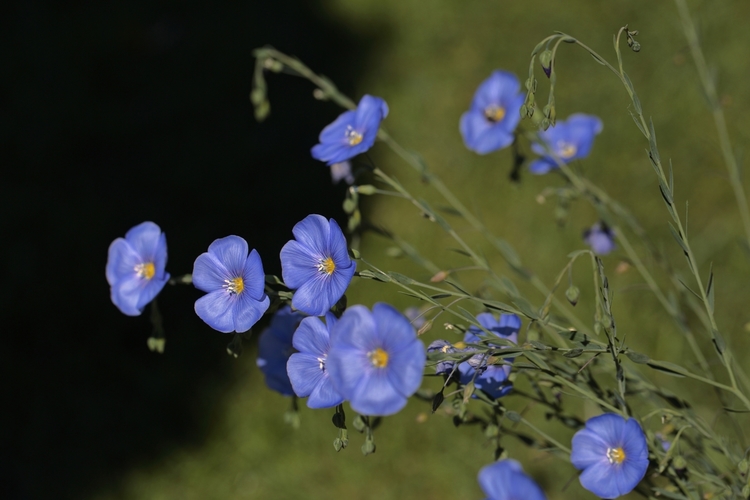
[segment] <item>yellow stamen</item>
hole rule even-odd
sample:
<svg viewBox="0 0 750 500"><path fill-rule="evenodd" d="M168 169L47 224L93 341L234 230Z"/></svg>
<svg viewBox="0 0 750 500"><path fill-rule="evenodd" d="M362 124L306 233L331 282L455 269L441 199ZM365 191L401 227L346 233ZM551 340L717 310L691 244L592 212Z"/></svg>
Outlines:
<svg viewBox="0 0 750 500"><path fill-rule="evenodd" d="M141 278L148 280L152 279L155 274L155 265L151 262L147 262L136 265L134 269L138 276Z"/></svg>
<svg viewBox="0 0 750 500"><path fill-rule="evenodd" d="M577 147L573 144L567 143L563 141L558 141L557 145L558 155L564 159L568 159L574 156L577 152Z"/></svg>
<svg viewBox="0 0 750 500"><path fill-rule="evenodd" d="M333 273L336 267L334 262L331 257L327 257L326 259L319 261L318 266L318 271L325 274L330 275Z"/></svg>
<svg viewBox="0 0 750 500"><path fill-rule="evenodd" d="M242 277L234 277L236 278L224 280L226 284L222 286L227 289L230 294L239 294L243 292L244 288L244 281Z"/></svg>
<svg viewBox="0 0 750 500"><path fill-rule="evenodd" d="M389 357L387 352L380 348L378 348L368 353L368 357L373 365L378 368L382 368L387 366Z"/></svg>
<svg viewBox="0 0 750 500"><path fill-rule="evenodd" d="M626 456L624 451L621 447L616 448L607 448L607 458L611 464L621 464L625 460Z"/></svg>
<svg viewBox="0 0 750 500"><path fill-rule="evenodd" d="M347 139L350 146L355 146L362 142L363 138L362 134L355 130L350 126L348 126L345 134Z"/></svg>
<svg viewBox="0 0 750 500"><path fill-rule="evenodd" d="M504 117L506 113L505 109L502 106L492 105L485 108L484 112L485 116L489 121L493 122L497 122L501 121Z"/></svg>

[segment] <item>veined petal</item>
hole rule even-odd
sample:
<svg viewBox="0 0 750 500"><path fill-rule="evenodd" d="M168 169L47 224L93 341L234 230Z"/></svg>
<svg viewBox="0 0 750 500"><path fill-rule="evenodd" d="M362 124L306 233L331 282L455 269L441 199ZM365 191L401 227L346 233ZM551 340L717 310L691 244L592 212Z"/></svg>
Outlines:
<svg viewBox="0 0 750 500"><path fill-rule="evenodd" d="M505 459L484 467L480 471L478 480L484 492L493 500L509 500L513 499L536 500L546 500L546 496L539 486L528 476L524 472L519 463L511 459Z"/></svg>
<svg viewBox="0 0 750 500"><path fill-rule="evenodd" d="M348 146L346 134L348 127L353 126L355 122L356 111L350 110L342 113L331 123L322 130L319 136L320 143L334 143Z"/></svg>
<svg viewBox="0 0 750 500"><path fill-rule="evenodd" d="M231 235L226 237L217 239L208 247L208 253L214 255L217 261L225 267L232 277L237 277L242 276L245 265L248 255L248 244L242 237Z"/></svg>
<svg viewBox="0 0 750 500"><path fill-rule="evenodd" d="M142 263L141 257L129 243L123 238L116 238L110 245L108 251L108 257L105 272L108 283L112 286L117 282L127 277L135 276L135 266Z"/></svg>
<svg viewBox="0 0 750 500"><path fill-rule="evenodd" d="M614 499L630 491L621 491L618 479L620 471L606 461L596 463L586 468L579 477L579 481L584 488L598 496L604 499Z"/></svg>
<svg viewBox="0 0 750 500"><path fill-rule="evenodd" d="M327 249L337 268L348 268L352 263L348 253L348 248L345 236L337 223L333 218L328 221L329 225L329 237L327 243Z"/></svg>
<svg viewBox="0 0 750 500"><path fill-rule="evenodd" d="M140 311L159 294L167 282L170 276L168 272L160 277L155 276L149 280L140 280L143 281L142 287L137 305L137 307Z"/></svg>
<svg viewBox="0 0 750 500"><path fill-rule="evenodd" d="M388 378L392 386L398 393L407 398L416 392L421 385L424 370L426 363L426 355L425 348L422 342L415 338L412 342L406 345L401 344L399 348L394 350L388 350L389 359L388 365L385 369L388 373Z"/></svg>
<svg viewBox="0 0 750 500"><path fill-rule="evenodd" d="M327 358L326 367L330 380L335 390L345 398L350 399L355 393L362 379L373 369L365 351L332 345Z"/></svg>
<svg viewBox="0 0 750 500"><path fill-rule="evenodd" d="M389 110L385 101L381 98L369 95L364 95L359 102L355 113L354 128L364 130L373 129L377 132L380 123L387 115Z"/></svg>
<svg viewBox="0 0 750 500"><path fill-rule="evenodd" d="M165 269L167 262L167 250L166 237L164 233L161 233L158 240L155 250L154 254L155 278L163 278Z"/></svg>
<svg viewBox="0 0 750 500"><path fill-rule="evenodd" d="M235 327L233 313L234 310L232 297L226 290L217 290L210 292L196 301L194 306L196 314L213 329L223 333L229 333L233 332Z"/></svg>
<svg viewBox="0 0 750 500"><path fill-rule="evenodd" d="M368 352L380 346L379 337L377 333L375 320L372 315L365 306L359 305L355 305L348 308L336 324L330 331L330 343L332 350L334 347L346 349L352 349L364 352Z"/></svg>
<svg viewBox="0 0 750 500"><path fill-rule="evenodd" d="M125 277L111 286L111 300L117 306L120 311L129 316L137 316L141 314L142 309L138 307L142 291L146 281L138 277L135 273L131 276Z"/></svg>
<svg viewBox="0 0 750 500"><path fill-rule="evenodd" d="M321 274L317 269L319 257L311 252L307 247L294 240L290 240L281 248L280 257L282 269L282 278L285 284L291 289L297 289L305 283L314 279Z"/></svg>
<svg viewBox="0 0 750 500"><path fill-rule="evenodd" d="M648 448L645 435L640 425L636 420L631 418L626 421L622 435L622 446L628 459L635 460L648 460Z"/></svg>
<svg viewBox="0 0 750 500"><path fill-rule="evenodd" d="M318 272L315 277L302 284L294 293L292 300L292 307L309 315L316 316L323 316L341 297L344 293L337 294L339 282L336 278L336 274L329 276Z"/></svg>
<svg viewBox="0 0 750 500"><path fill-rule="evenodd" d="M294 236L297 242L311 252L315 258L329 256L330 226L329 222L325 217L315 214L311 214L306 217L295 225L292 230Z"/></svg>
<svg viewBox="0 0 750 500"><path fill-rule="evenodd" d="M400 394L395 389L391 383L385 371L387 370L378 369L370 371L363 376L359 384L348 399L352 408L357 412L364 415L375 416L386 416L395 414L403 408L407 402L407 398Z"/></svg>
<svg viewBox="0 0 750 500"><path fill-rule="evenodd" d="M154 261L156 255L157 247L160 241L161 229L153 222L147 221L131 228L126 234L125 239L133 248L138 255L145 261Z"/></svg>
<svg viewBox="0 0 750 500"><path fill-rule="evenodd" d="M323 357L327 355L329 350L329 331L325 324L317 317L311 316L303 319L294 334L293 341L294 348L303 353L314 355L316 357ZM330 314L326 314L327 319Z"/></svg>
<svg viewBox="0 0 750 500"><path fill-rule="evenodd" d="M601 438L604 443L609 447L617 447L622 446L622 439L624 427L626 422L622 416L612 413L607 413L591 418L585 423L585 429Z"/></svg>
<svg viewBox="0 0 750 500"><path fill-rule="evenodd" d="M257 251L254 248L247 257L242 274L244 286L243 293L249 295L258 301L265 295L264 291L265 287L265 276L261 259Z"/></svg>
<svg viewBox="0 0 750 500"><path fill-rule="evenodd" d="M322 381L325 373L320 368L320 362L316 356L312 354L299 352L292 354L287 363L287 372L292 386L296 395L300 397L308 397L313 391Z"/></svg>
<svg viewBox="0 0 750 500"><path fill-rule="evenodd" d="M250 329L262 316L268 308L270 304L270 299L265 295L259 300L253 297L245 291L234 297L233 311L232 315L234 319L234 331L241 333Z"/></svg>
<svg viewBox="0 0 750 500"><path fill-rule="evenodd" d="M329 408L337 405L343 403L344 399L334 388L330 381L329 377L324 374L322 378L310 395L307 402L307 406L314 409Z"/></svg>
<svg viewBox="0 0 750 500"><path fill-rule="evenodd" d="M579 430L573 437L572 442L571 462L577 469L582 470L595 464L601 462L608 463L607 455L608 444L598 435L587 428Z"/></svg>
<svg viewBox="0 0 750 500"><path fill-rule="evenodd" d="M196 288L205 292L222 291L226 281L234 278L222 263L218 261L216 257L208 252L203 252L195 261L192 276L192 283Z"/></svg>
<svg viewBox="0 0 750 500"><path fill-rule="evenodd" d="M372 315L374 319L378 338L387 351L396 351L411 344L417 339L416 332L406 317L393 307L385 303L376 303L372 309Z"/></svg>

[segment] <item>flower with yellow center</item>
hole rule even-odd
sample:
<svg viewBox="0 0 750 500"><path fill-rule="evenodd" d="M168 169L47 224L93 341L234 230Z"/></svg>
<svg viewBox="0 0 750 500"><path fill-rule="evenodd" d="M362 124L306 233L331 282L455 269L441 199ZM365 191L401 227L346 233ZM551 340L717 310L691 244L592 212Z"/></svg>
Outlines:
<svg viewBox="0 0 750 500"><path fill-rule="evenodd" d="M154 277L155 273L155 267L153 262L146 262L135 265L134 269L137 275L141 278L146 280L150 280Z"/></svg>

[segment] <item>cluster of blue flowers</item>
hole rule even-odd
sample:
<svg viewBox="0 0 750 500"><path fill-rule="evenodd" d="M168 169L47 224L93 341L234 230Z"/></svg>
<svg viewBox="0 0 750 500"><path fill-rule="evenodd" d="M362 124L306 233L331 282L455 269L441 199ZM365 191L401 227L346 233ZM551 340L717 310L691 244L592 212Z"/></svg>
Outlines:
<svg viewBox="0 0 750 500"><path fill-rule="evenodd" d="M426 350L411 321L387 303L376 303L371 310L361 304L346 308L338 318L331 310L341 300L355 274L356 264L350 257L345 236L335 220L310 214L291 229L294 236L280 251L283 283L293 292L291 303L277 308L267 328L260 334L258 364L270 388L284 395L306 398L309 408L329 408L348 402L355 411L366 416L388 416L400 411L421 385L428 351L465 355L461 360L441 359L435 366L436 373L464 388L470 384L493 400L507 395L513 388L510 378L514 358L499 356L503 349L517 345L522 322L518 315L482 313L457 344L437 339ZM249 331L272 306L260 256L243 238L233 235L215 240L195 261L191 283L206 294L195 302L195 312L209 327L224 333ZM645 437L638 422L613 413L592 418L573 436L571 462L579 470L582 487L603 498L616 498L633 490L644 476L649 462ZM113 303L126 315L139 315L168 282L166 237L154 222L144 222L110 244L106 273ZM467 148L482 155L510 146L515 140L524 98L516 75L498 69L478 87L469 110L460 117L460 131ZM351 159L371 148L389 108L382 98L365 95L354 110L344 112L322 131L311 156L330 165L332 180L354 183ZM603 125L595 116L575 114L538 135L531 148L540 156L528 166L533 174L546 174L573 160L587 157ZM539 500L547 497L515 460L502 460L480 470L479 483L492 500L519 498ZM583 237L596 254L605 255L615 248L613 230L598 222L585 232Z"/></svg>

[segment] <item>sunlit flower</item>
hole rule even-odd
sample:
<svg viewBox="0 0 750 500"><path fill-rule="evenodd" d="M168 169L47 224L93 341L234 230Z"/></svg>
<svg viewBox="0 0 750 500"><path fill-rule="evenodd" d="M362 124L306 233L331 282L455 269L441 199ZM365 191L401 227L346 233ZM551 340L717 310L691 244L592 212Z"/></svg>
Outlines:
<svg viewBox="0 0 750 500"><path fill-rule="evenodd" d="M572 445L571 462L578 469L583 471L579 478L581 486L604 499L612 499L628 493L633 490L645 475L649 462L646 438L638 422L634 419L625 420L622 416L612 413L607 413L588 420L583 428L573 436Z"/></svg>
<svg viewBox="0 0 750 500"><path fill-rule="evenodd" d="M280 253L283 280L290 289L295 290L292 301L292 307L309 315L322 316L343 296L354 274L356 266L348 254L346 239L336 221L332 219L328 220L319 215L309 215L294 226L292 231L296 239L286 243Z"/></svg>
<svg viewBox="0 0 750 500"><path fill-rule="evenodd" d="M286 396L291 396L295 394L287 372L287 363L290 357L295 351L292 340L294 333L305 316L297 312L293 312L289 306L284 306L277 311L272 318L270 324L261 334L258 341L258 356L256 363L265 376L265 382L269 388Z"/></svg>
<svg viewBox="0 0 750 500"><path fill-rule="evenodd" d="M131 316L140 315L144 307L157 296L171 276L165 270L167 259L167 248L165 235L154 222L144 222L128 230L124 238L118 238L111 243L108 252L108 258L105 270L106 278L111 288L111 301L125 314Z"/></svg>
<svg viewBox="0 0 750 500"><path fill-rule="evenodd" d="M480 85L475 93L469 110L462 115L460 121L460 131L467 148L479 154L486 154L508 146L514 141L514 132L520 120L520 109L524 101L524 96L519 93L520 84L516 76L508 71L496 70L484 81Z"/></svg>
<svg viewBox="0 0 750 500"><path fill-rule="evenodd" d="M335 316L329 312L326 316L325 324L317 317L308 317L302 320L295 332L292 340L293 346L298 352L292 354L287 363L287 372L295 393L300 397L308 397L307 405L311 408L326 408L335 406L345 401L332 386L326 367L327 359L330 348L330 332L337 321Z"/></svg>
<svg viewBox="0 0 750 500"><path fill-rule="evenodd" d="M584 231L583 236L584 240L592 249L595 254L600 255L604 255L608 254L616 248L614 241L615 234L605 223L596 223L589 229Z"/></svg>
<svg viewBox="0 0 750 500"><path fill-rule="evenodd" d="M483 467L479 473L478 480L484 492L488 496L488 500L546 500L545 494L535 481L525 474L521 466L517 461L510 459L505 459Z"/></svg>
<svg viewBox="0 0 750 500"><path fill-rule="evenodd" d="M192 279L194 286L208 294L195 301L195 313L212 328L223 333L236 332L240 333L249 330L260 318L269 307L270 301L264 291L265 277L259 254L253 249L248 256L248 243L240 236L229 236L215 240L210 246L207 252L200 255L195 261Z"/></svg>
<svg viewBox="0 0 750 500"><path fill-rule="evenodd" d="M355 179L354 175L352 174L351 163L350 161L344 161L330 165L330 172L333 184L336 184L343 180L349 185L352 185L354 183Z"/></svg>
<svg viewBox="0 0 750 500"><path fill-rule="evenodd" d="M361 99L356 109L342 113L336 120L324 128L319 137L320 143L312 148L312 155L315 159L326 162L330 165L348 160L361 153L365 152L371 148L375 141L380 123L388 115L388 107L383 99L365 94Z"/></svg>
<svg viewBox="0 0 750 500"><path fill-rule="evenodd" d="M511 369L512 358L504 358L501 364L494 364L492 357L482 353L474 356L469 360L459 364L460 382L465 385L473 381L476 388L482 390L496 399L506 395L512 388L512 384L508 379ZM521 319L516 314L501 314L499 321L492 313L480 313L477 317L477 321L487 330L498 337L517 343L519 330L521 326ZM464 336L464 343L481 343L480 335L486 336L488 335L477 326L471 326ZM501 348L508 347L490 343L487 345Z"/></svg>
<svg viewBox="0 0 750 500"><path fill-rule="evenodd" d="M548 154L548 147L564 164L588 156L593 145L594 139L602 130L603 125L600 119L595 116L578 113L571 115L564 121L558 121L555 126L539 133L541 140L546 144L536 143L532 144L532 150L543 157L533 161L529 167L530 171L535 174L544 174L559 167L553 157Z"/></svg>
<svg viewBox="0 0 750 500"><path fill-rule="evenodd" d="M347 309L331 332L331 345L326 366L335 389L348 401L353 409L360 414L374 416L386 416L396 413L406 405L407 400L420 386L426 361L424 344L417 338L415 330L404 316L388 304L376 303L371 312L364 306L356 305Z"/></svg>

